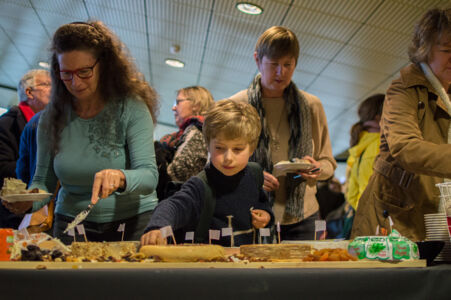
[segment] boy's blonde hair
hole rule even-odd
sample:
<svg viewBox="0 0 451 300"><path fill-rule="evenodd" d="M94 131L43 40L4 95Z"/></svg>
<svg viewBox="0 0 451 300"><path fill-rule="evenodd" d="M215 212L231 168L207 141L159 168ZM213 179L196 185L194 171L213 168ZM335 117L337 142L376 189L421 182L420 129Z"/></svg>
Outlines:
<svg viewBox="0 0 451 300"><path fill-rule="evenodd" d="M260 118L255 108L251 105L245 102L237 100L225 99L216 102L211 109L207 112L203 126L203 133L205 141L209 145L210 140L220 135L227 139L244 138L249 144L252 152L256 149L259 139L261 131L261 125Z"/></svg>

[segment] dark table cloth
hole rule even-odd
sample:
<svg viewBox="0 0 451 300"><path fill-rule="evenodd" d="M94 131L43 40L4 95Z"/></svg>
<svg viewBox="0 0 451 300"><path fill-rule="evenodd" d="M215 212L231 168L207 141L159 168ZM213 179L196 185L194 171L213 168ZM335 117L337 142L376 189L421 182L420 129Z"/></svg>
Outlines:
<svg viewBox="0 0 451 300"><path fill-rule="evenodd" d="M82 270L36 270L0 269L1 299L172 299L259 299L398 299L451 299L451 265L439 265L425 268L358 269L188 269L124 269Z"/></svg>

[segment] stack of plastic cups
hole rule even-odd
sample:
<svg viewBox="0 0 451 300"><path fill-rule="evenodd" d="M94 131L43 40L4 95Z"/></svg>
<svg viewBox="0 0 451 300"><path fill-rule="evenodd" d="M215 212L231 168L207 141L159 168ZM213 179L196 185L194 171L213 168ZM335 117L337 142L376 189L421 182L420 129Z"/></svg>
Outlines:
<svg viewBox="0 0 451 300"><path fill-rule="evenodd" d="M425 215L426 240L441 240L445 241L445 246L441 252L437 257L435 261L451 261L451 182L446 180L442 183L436 184L440 191L440 195L439 208L438 214L433 214Z"/></svg>
<svg viewBox="0 0 451 300"><path fill-rule="evenodd" d="M441 196L440 197L440 206L439 211L441 210L442 213L446 214L447 219L448 231L451 241L451 182L447 181L443 182L445 183L440 183L435 186L439 186Z"/></svg>
<svg viewBox="0 0 451 300"><path fill-rule="evenodd" d="M445 182L443 183L436 184L440 191L439 214L440 213L447 213L448 217L449 216L451 215L451 182ZM447 210L450 210L448 214Z"/></svg>

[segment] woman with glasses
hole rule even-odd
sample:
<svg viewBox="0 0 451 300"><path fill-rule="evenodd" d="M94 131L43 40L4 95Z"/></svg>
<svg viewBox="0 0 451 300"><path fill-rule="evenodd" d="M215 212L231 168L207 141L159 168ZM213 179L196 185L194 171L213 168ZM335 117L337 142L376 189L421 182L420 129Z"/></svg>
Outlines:
<svg viewBox="0 0 451 300"><path fill-rule="evenodd" d="M214 102L212 95L208 90L200 86L189 86L181 89L177 91L177 96L172 109L173 110L176 124L180 129L176 132L165 136L160 139L160 143L156 143L156 147L165 153L165 157L162 161L163 165L167 164L166 168L160 167L159 199L162 199L169 195L165 194L166 186L166 182L171 181L184 182L201 171L205 165L207 158L207 149L202 134L203 116Z"/></svg>
<svg viewBox="0 0 451 300"><path fill-rule="evenodd" d="M54 34L52 42L51 70L52 86L51 101L48 108L42 116L38 129L38 151L36 172L30 188L38 188L51 192L59 179L61 185L55 210L54 235L67 244L74 239L63 232L76 215L88 207L89 203L97 203L83 223L88 241L108 241L121 240L121 233L117 231L119 225L125 223L125 240L139 240L157 202L156 189L158 178L153 142L153 126L156 120L158 104L156 94L136 68L123 43L101 22L76 23L62 25ZM29 203L34 211L45 203L41 202ZM80 241L84 236L77 236Z"/></svg>

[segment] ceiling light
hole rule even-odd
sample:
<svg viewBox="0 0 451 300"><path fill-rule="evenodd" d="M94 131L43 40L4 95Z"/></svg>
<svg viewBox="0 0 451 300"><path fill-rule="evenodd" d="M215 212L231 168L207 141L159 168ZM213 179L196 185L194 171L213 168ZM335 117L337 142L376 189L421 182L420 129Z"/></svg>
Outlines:
<svg viewBox="0 0 451 300"><path fill-rule="evenodd" d="M49 63L45 62L39 62L38 65L44 68L49 69L50 67Z"/></svg>
<svg viewBox="0 0 451 300"><path fill-rule="evenodd" d="M263 10L263 8L255 4L248 2L240 2L236 4L236 8L240 11L246 14L255 15L257 15L262 14Z"/></svg>
<svg viewBox="0 0 451 300"><path fill-rule="evenodd" d="M173 44L172 46L171 44L170 51L171 54L175 54L179 52L180 50L180 46L176 44Z"/></svg>
<svg viewBox="0 0 451 300"><path fill-rule="evenodd" d="M176 59L169 59L169 58L165 60L165 63L168 65L172 67L179 68L183 68L185 64L181 61Z"/></svg>

